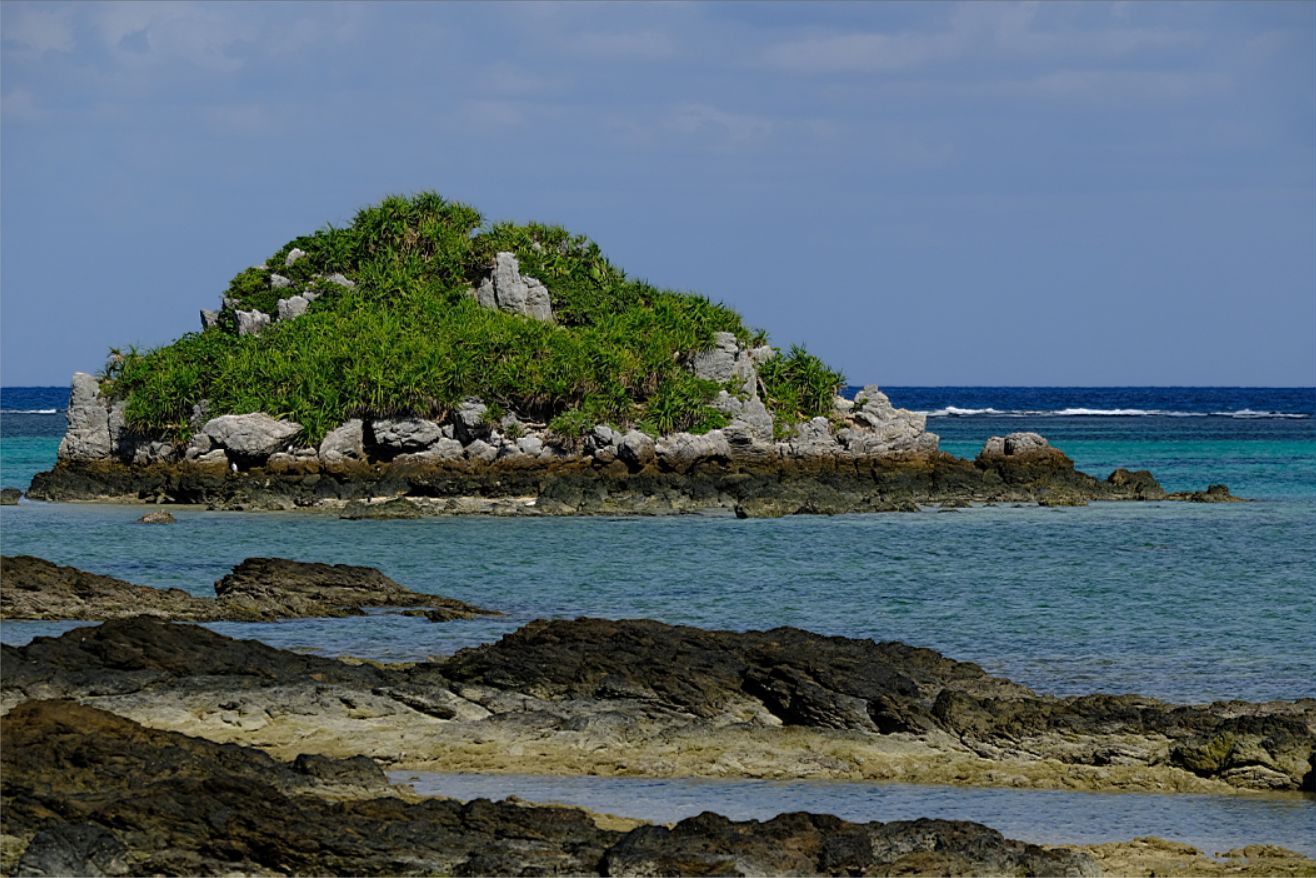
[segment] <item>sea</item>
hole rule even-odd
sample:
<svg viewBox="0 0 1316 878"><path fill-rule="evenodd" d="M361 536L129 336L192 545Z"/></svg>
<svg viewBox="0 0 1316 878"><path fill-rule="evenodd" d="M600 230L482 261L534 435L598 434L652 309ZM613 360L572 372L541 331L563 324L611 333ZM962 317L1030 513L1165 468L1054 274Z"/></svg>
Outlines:
<svg viewBox="0 0 1316 878"><path fill-rule="evenodd" d="M744 520L726 516L534 518L442 518L402 521L348 521L317 513L242 513L171 507L179 523L166 527L135 525L142 507L23 502L0 509L0 548L6 554L30 554L131 581L210 595L213 583L246 557L262 555L375 566L407 587L502 610L504 617L443 623L385 614L345 619L209 625L217 631L301 651L399 661L439 656L496 639L534 618L557 617L647 618L711 628L743 630L789 625L829 634L927 646L1050 694L1137 693L1183 703L1316 697L1316 388L1162 387L883 387L895 405L926 413L944 451L972 458L989 436L1024 430L1042 433L1087 472L1103 477L1118 466L1150 469L1168 490L1197 490L1222 482L1246 504L1096 503L1086 507L999 506L870 515ZM1230 841L1280 843L1316 856L1316 798L1299 798L1101 795L1010 791L1015 799L969 790L749 782L642 781L585 779L441 776L416 777L424 791L493 796L515 794L669 819L721 804L728 814L761 817L806 806L876 820L919 811L998 824L1008 815L1009 835L1039 841L1076 840L1077 829L1059 820L1069 813L1102 841L1148 833L1118 814L1158 814L1160 834L1223 850ZM0 485L26 488L35 473L52 467L65 425L67 388L0 387ZM75 623L4 622L0 639L11 645L62 632Z"/></svg>

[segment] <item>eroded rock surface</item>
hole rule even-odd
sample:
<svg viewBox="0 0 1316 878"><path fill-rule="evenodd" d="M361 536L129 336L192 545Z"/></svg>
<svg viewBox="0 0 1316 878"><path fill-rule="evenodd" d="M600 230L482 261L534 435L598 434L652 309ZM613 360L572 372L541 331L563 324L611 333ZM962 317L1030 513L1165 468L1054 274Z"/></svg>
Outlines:
<svg viewBox="0 0 1316 878"><path fill-rule="evenodd" d="M67 702L35 701L18 706L0 721L5 743L2 754L3 832L23 849L18 871L49 875L51 866L82 874L231 874L235 873L523 875L527 874L690 875L1013 874L1096 875L1091 857L1066 850L1048 850L1008 839L981 824L932 820L856 824L821 815L789 814L766 821L733 822L709 812L668 827L643 826L626 832L603 828L584 810L477 800L466 803L443 799L412 801L393 794L369 762L302 758L285 763L257 750L147 728L113 714Z"/></svg>
<svg viewBox="0 0 1316 878"><path fill-rule="evenodd" d="M158 589L63 566L33 556L5 556L0 563L0 619L100 620L121 619L141 615L184 621L265 621L277 619L359 615L367 608L403 608L437 622L495 613L452 599L408 590L373 568L313 563L273 558L249 558L215 584L216 600L195 596L178 588Z"/></svg>
<svg viewBox="0 0 1316 878"><path fill-rule="evenodd" d="M38 697L73 697L153 725L265 747L276 754L371 755L398 767L579 773L843 778L1047 787L1217 792L1238 789L1311 790L1316 701L1174 705L1138 696L1046 697L925 648L817 635L791 628L742 633L709 631L648 621L564 620L535 622L493 644L463 651L446 660L396 668L359 665L285 652L186 626L141 619L112 622L4 651L3 705Z"/></svg>
<svg viewBox="0 0 1316 878"><path fill-rule="evenodd" d="M341 616L359 613L362 608L392 607L397 608L423 607L428 617L434 620L465 619L491 612L451 598L418 593L403 587L374 568L350 565L302 562L276 558L247 558L214 585L219 604L272 618L295 618L317 616Z"/></svg>

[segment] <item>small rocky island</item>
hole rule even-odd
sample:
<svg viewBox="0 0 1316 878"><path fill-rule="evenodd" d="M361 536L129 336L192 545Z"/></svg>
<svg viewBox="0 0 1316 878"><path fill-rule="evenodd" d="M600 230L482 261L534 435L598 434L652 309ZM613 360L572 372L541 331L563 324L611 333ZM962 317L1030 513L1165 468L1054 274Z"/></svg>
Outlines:
<svg viewBox="0 0 1316 878"><path fill-rule="evenodd" d="M28 493L33 499L201 504L224 509L327 509L355 518L462 513L523 514L657 514L719 510L745 516L902 510L928 504L1018 502L1075 505L1094 500L1166 499L1150 473L1119 470L1103 481L1076 471L1070 459L1033 432L993 437L973 461L942 453L923 415L898 408L874 385L844 399L842 376L799 347L779 351L729 309L700 296L663 290L624 275L587 239L548 225L487 224L474 209L428 194L392 199L362 211L348 228L328 228L290 242L264 263L236 275L217 310L202 311L202 330L152 352L113 352L102 375L75 373L65 435L54 470L36 476ZM1229 500L1219 485L1216 490L1173 499Z"/></svg>

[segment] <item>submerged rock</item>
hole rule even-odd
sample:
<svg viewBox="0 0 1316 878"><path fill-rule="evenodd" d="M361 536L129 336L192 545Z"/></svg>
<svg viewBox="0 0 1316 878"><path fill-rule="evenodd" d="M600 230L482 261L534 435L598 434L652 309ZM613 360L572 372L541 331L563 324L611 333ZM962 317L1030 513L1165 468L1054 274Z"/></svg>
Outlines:
<svg viewBox="0 0 1316 878"><path fill-rule="evenodd" d="M163 525L176 523L176 519L172 514L167 511L157 511L144 514L138 519L136 523L147 524L154 524Z"/></svg>

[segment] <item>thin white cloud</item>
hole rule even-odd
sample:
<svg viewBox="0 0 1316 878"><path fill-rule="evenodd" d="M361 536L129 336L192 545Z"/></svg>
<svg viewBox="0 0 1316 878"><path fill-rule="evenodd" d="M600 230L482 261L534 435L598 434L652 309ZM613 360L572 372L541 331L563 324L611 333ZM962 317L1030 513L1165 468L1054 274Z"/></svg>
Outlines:
<svg viewBox="0 0 1316 878"><path fill-rule="evenodd" d="M982 86L983 91L1005 97L1034 97L1068 101L1132 103L1154 101L1177 101L1220 97L1233 87L1232 79L1224 73L1188 71L1079 70L1067 69L1049 72L1029 79L991 83Z"/></svg>
<svg viewBox="0 0 1316 878"><path fill-rule="evenodd" d="M772 44L763 49L762 60L767 67L801 74L855 74L926 69L942 63L969 60L987 60L995 62L1043 62L1048 60L1115 59L1141 54L1146 55L1199 45L1202 37L1194 32L1120 24L1115 26L1080 26L1064 19L1071 11L1065 4L1041 5L1034 3L971 3L956 5L946 19L931 30L898 32L845 32L817 33Z"/></svg>
<svg viewBox="0 0 1316 878"><path fill-rule="evenodd" d="M658 123L658 127L667 134L713 146L720 149L737 149L761 144L773 135L776 125L771 119L758 115L728 111L709 104L692 102L675 105Z"/></svg>
<svg viewBox="0 0 1316 878"><path fill-rule="evenodd" d="M569 40L568 47L572 53L597 58L629 60L653 61L670 59L677 54L677 44L668 33L651 30L637 31L591 32L580 33Z"/></svg>
<svg viewBox="0 0 1316 878"><path fill-rule="evenodd" d="M29 89L22 87L15 87L4 92L0 97L0 115L11 121L32 120L42 117L44 112L35 94Z"/></svg>
<svg viewBox="0 0 1316 878"><path fill-rule="evenodd" d="M73 29L73 7L27 3L6 4L6 13L3 18L3 40L14 48L40 54L49 51L71 51L75 44Z"/></svg>
<svg viewBox="0 0 1316 878"><path fill-rule="evenodd" d="M862 73L904 69L923 66L931 62L952 57L958 48L959 40L952 34L917 35L909 34L853 33L815 36L777 44L767 48L764 57L770 66L789 71L804 73Z"/></svg>

